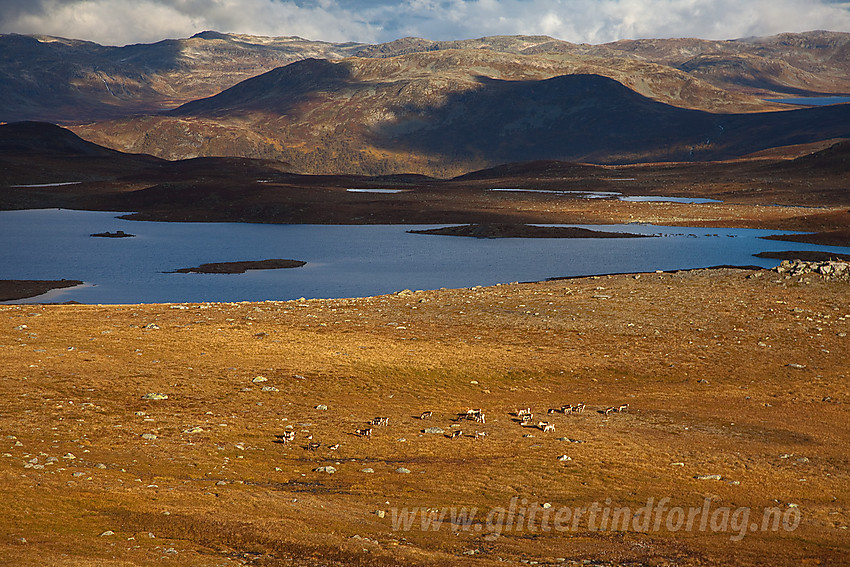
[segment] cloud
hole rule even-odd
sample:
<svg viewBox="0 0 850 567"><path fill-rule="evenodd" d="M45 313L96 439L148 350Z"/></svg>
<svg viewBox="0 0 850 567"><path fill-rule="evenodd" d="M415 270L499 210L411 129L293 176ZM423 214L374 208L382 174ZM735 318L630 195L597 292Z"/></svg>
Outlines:
<svg viewBox="0 0 850 567"><path fill-rule="evenodd" d="M850 32L850 3L844 0L622 0L338 0L3 0L0 4L0 32L55 35L117 45L155 41L170 37L185 37L204 30L277 36L294 35L318 40L376 42L414 35L439 40L515 34L548 35L575 42L600 43L626 38L685 37L724 39L817 29Z"/></svg>

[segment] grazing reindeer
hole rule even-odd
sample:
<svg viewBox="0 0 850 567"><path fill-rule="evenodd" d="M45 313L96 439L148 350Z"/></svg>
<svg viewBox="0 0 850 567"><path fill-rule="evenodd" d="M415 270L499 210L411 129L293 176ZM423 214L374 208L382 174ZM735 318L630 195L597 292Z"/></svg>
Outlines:
<svg viewBox="0 0 850 567"><path fill-rule="evenodd" d="M485 424L485 414L481 413L477 413L479 414L474 414L470 419L478 423Z"/></svg>
<svg viewBox="0 0 850 567"><path fill-rule="evenodd" d="M337 444L332 445L327 448L330 450L337 450L339 446L338 442Z"/></svg>
<svg viewBox="0 0 850 567"><path fill-rule="evenodd" d="M570 405L562 405L560 409L561 413L568 414L572 414L574 411L574 406Z"/></svg>
<svg viewBox="0 0 850 567"><path fill-rule="evenodd" d="M585 403L582 402L574 406L573 407L573 412L576 413L581 413L585 408Z"/></svg>
<svg viewBox="0 0 850 567"><path fill-rule="evenodd" d="M457 438L461 436L463 432L460 430L455 430L451 432L450 437L453 439Z"/></svg>
<svg viewBox="0 0 850 567"><path fill-rule="evenodd" d="M431 418L433 413L432 411L425 411L420 414L419 419L422 420Z"/></svg>
<svg viewBox="0 0 850 567"><path fill-rule="evenodd" d="M563 409L561 408L549 408L547 412L549 415L557 413L563 413Z"/></svg>
<svg viewBox="0 0 850 567"><path fill-rule="evenodd" d="M617 408L615 407L608 407L601 411L606 415L606 416L613 412L617 412Z"/></svg>
<svg viewBox="0 0 850 567"><path fill-rule="evenodd" d="M306 447L306 449L310 451L314 451L320 448L321 444L322 443L316 442L310 442Z"/></svg>
<svg viewBox="0 0 850 567"><path fill-rule="evenodd" d="M520 417L521 423L521 425L526 425L530 423L533 419L533 414L528 413L530 414L525 414Z"/></svg>
<svg viewBox="0 0 850 567"><path fill-rule="evenodd" d="M292 442L294 440L296 433L295 431L286 431L280 435L276 435L277 439L284 444Z"/></svg>
<svg viewBox="0 0 850 567"><path fill-rule="evenodd" d="M546 424L542 427L542 431L545 433L550 432L554 432L555 430L555 425L553 424Z"/></svg>
<svg viewBox="0 0 850 567"><path fill-rule="evenodd" d="M487 436L487 433L485 432L476 432L474 436L476 440L479 439L483 438Z"/></svg>
<svg viewBox="0 0 850 567"><path fill-rule="evenodd" d="M629 406L629 404L627 403L619 406L616 410L619 413L625 412L628 410Z"/></svg>
<svg viewBox="0 0 850 567"><path fill-rule="evenodd" d="M531 412L532 413L530 408L520 408L515 411L516 418L517 417L521 418L526 415L531 415Z"/></svg>
<svg viewBox="0 0 850 567"><path fill-rule="evenodd" d="M389 418L387 417L376 417L371 420L370 425L377 426L388 426Z"/></svg>
<svg viewBox="0 0 850 567"><path fill-rule="evenodd" d="M370 428L366 428L364 429L357 429L355 432L356 435L362 437L371 438L372 433L372 429Z"/></svg>

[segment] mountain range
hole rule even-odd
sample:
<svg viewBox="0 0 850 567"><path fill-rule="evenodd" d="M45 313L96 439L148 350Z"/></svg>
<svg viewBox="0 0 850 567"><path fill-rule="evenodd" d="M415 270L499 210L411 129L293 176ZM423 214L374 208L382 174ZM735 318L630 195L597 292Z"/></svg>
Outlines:
<svg viewBox="0 0 850 567"><path fill-rule="evenodd" d="M187 39L117 47L44 36L0 35L0 121L39 120L65 124L84 138L110 148L171 159L211 156L235 156L286 161L295 172L377 174L412 172L447 177L503 163L543 159L614 163L726 159L781 146L850 137L850 105L793 110L765 99L797 95L828 95L850 93L850 33L814 32L727 41L684 39L623 41L601 45L578 45L543 36L508 36L444 42L407 38L379 45L317 42L296 38L273 38L204 32Z"/></svg>

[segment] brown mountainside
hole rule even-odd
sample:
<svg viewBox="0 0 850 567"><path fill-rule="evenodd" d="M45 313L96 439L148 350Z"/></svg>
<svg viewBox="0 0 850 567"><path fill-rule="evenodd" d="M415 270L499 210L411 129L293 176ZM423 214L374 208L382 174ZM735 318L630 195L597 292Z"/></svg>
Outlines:
<svg viewBox="0 0 850 567"><path fill-rule="evenodd" d="M0 35L0 121L38 120L65 123L103 119L173 108L187 101L212 95L243 80L286 64L309 57L336 59L350 55L360 48L359 44L337 44L290 37L271 38L210 32L202 32L190 38L119 47L105 46L90 42L46 36Z"/></svg>
<svg viewBox="0 0 850 567"><path fill-rule="evenodd" d="M670 68L633 60L620 60L606 71L623 82L593 72L602 69L592 57L559 55L527 56L477 49L418 52L387 58L349 58L336 62L312 59L300 61L243 82L215 96L185 104L168 114L106 122L75 128L82 137L125 151L147 153L170 159L218 155L284 160L305 173L335 173L380 174L411 172L447 177L502 163L546 159L615 163L676 160L685 161L734 157L776 146L850 137L850 105L792 111L757 113L711 113L681 106L684 99L713 100L716 108L745 106L748 98L715 88Z"/></svg>
<svg viewBox="0 0 850 567"><path fill-rule="evenodd" d="M798 94L850 93L850 34L823 31L726 41L679 39L624 41L600 45L575 44L543 36L497 36L457 41L434 41L418 38L406 38L378 45L312 41L294 37L263 37L207 31L189 38L117 47L58 37L0 34L0 121L40 120L64 123L99 120L169 109L198 98L211 96L248 78L305 58L339 59L344 57L389 58L416 53L468 50L534 57L565 59L589 67L577 72L606 75L660 100L702 110L749 111L765 107L761 102L727 93L717 97L726 90L762 98ZM702 97L694 84L711 84L716 90L715 96ZM662 78L679 72L679 84ZM661 79L655 77L662 67Z"/></svg>

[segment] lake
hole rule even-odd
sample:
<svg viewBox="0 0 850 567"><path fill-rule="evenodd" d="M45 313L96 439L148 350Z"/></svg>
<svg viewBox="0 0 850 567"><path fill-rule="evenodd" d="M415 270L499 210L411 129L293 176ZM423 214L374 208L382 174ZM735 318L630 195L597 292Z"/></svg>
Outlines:
<svg viewBox="0 0 850 567"><path fill-rule="evenodd" d="M33 301L76 301L84 303L120 303L250 301L370 296L403 290L465 287L570 276L694 268L726 264L774 267L779 261L752 257L754 253L771 250L822 250L848 254L850 248L819 246L758 239L780 231L741 229L668 227L642 224L620 225L568 225L600 230L629 232L662 236L643 239L486 239L408 234L407 229L435 228L440 225L284 225L237 223L175 223L130 221L115 218L122 213L52 210L0 211L0 279L75 279L87 282L87 286L54 291ZM307 261L305 267L230 274L187 274L166 272L207 263L265 259L284 258ZM89 234L123 230L136 238L95 238Z"/></svg>
<svg viewBox="0 0 850 567"><path fill-rule="evenodd" d="M779 103L795 105L818 106L823 106L835 104L850 103L850 96L825 96L823 97L802 97L773 99L764 99L770 102L774 102Z"/></svg>

